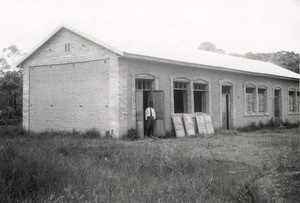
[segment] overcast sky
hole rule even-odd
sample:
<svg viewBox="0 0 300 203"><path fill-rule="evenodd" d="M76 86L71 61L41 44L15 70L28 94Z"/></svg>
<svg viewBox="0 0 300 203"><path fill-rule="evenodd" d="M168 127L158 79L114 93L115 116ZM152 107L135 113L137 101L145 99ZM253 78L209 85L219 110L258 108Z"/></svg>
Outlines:
<svg viewBox="0 0 300 203"><path fill-rule="evenodd" d="M134 40L138 43L144 41L150 43L192 47L197 48L204 41L211 41L219 48L224 49L227 53L264 52L274 52L282 50L300 52L300 23L299 0L150 0L50 0L46 1L38 0L0 0L0 49L15 43L23 52L28 52L60 24L65 23L76 29L89 34L96 38L105 42L105 39L118 40L129 39Z"/></svg>

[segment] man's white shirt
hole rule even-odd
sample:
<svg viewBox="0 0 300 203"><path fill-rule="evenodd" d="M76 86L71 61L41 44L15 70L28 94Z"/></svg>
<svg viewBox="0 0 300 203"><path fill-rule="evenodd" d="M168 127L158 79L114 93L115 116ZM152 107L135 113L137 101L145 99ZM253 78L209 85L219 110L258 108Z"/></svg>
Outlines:
<svg viewBox="0 0 300 203"><path fill-rule="evenodd" d="M151 116L151 112L153 117L155 120L156 118L156 113L154 109L155 108L148 107L145 111L145 120L147 120L147 117Z"/></svg>

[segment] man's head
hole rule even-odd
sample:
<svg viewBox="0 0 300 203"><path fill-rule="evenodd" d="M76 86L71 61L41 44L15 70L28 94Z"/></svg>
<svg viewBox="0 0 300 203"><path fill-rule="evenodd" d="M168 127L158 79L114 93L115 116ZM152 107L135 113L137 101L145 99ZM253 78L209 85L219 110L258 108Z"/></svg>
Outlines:
<svg viewBox="0 0 300 203"><path fill-rule="evenodd" d="M149 102L149 107L153 108L153 102Z"/></svg>

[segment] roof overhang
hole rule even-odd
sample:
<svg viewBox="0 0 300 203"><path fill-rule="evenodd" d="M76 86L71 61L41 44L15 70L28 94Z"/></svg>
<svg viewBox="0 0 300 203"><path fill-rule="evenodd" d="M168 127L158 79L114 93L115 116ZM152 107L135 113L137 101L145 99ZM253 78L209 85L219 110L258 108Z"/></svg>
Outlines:
<svg viewBox="0 0 300 203"><path fill-rule="evenodd" d="M262 76L275 78L279 79L283 79L290 80L299 81L300 77L298 78L289 77L273 75L271 74L257 73L249 71L245 71L232 69L227 67L221 67L211 66L203 64L197 64L179 61L172 60L168 59L154 57L142 55L135 54L131 53L123 52L123 54L121 57L133 59L143 60L156 62L163 63L172 64L181 66L198 68L212 70L228 72L229 71L235 73L245 74L257 76Z"/></svg>

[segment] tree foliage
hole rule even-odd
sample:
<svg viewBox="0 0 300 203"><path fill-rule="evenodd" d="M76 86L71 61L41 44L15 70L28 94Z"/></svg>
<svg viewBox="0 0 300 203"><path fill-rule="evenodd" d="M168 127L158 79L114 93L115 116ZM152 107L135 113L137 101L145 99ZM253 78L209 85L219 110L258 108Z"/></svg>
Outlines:
<svg viewBox="0 0 300 203"><path fill-rule="evenodd" d="M20 51L16 45L11 45L8 47L3 49L2 51L5 56L11 60L13 71L17 70L16 69L15 64L17 59L21 57L22 56L22 52Z"/></svg>
<svg viewBox="0 0 300 203"><path fill-rule="evenodd" d="M9 70L11 67L8 63L6 59L4 58L0 58L0 70L2 71Z"/></svg>
<svg viewBox="0 0 300 203"><path fill-rule="evenodd" d="M250 59L258 60L262 61L269 62L273 63L277 65L285 68L294 72L299 73L299 53L284 51L277 51L279 52L269 53L255 53L249 52L244 55L236 54L231 53L230 55L242 57Z"/></svg>
<svg viewBox="0 0 300 203"><path fill-rule="evenodd" d="M22 85L23 81L22 74L22 70L18 70L20 71L9 71L5 73L3 77L0 77L0 121L5 124L4 120L7 119L20 119L22 116L22 92L23 90Z"/></svg>
<svg viewBox="0 0 300 203"><path fill-rule="evenodd" d="M227 53L222 49L220 49L215 46L216 45L211 42L207 41L204 42L202 42L198 48L198 49L206 51L219 53L223 54Z"/></svg>
<svg viewBox="0 0 300 203"><path fill-rule="evenodd" d="M249 52L243 55L241 54L233 53L229 53L229 55L251 59L256 60L268 62L272 63L297 73L300 73L299 68L299 53L284 51L277 51L279 52L267 53L255 53ZM226 54L226 52L222 49L217 48L214 43L207 41L203 42L202 42L198 48L198 49L202 50L224 54Z"/></svg>

